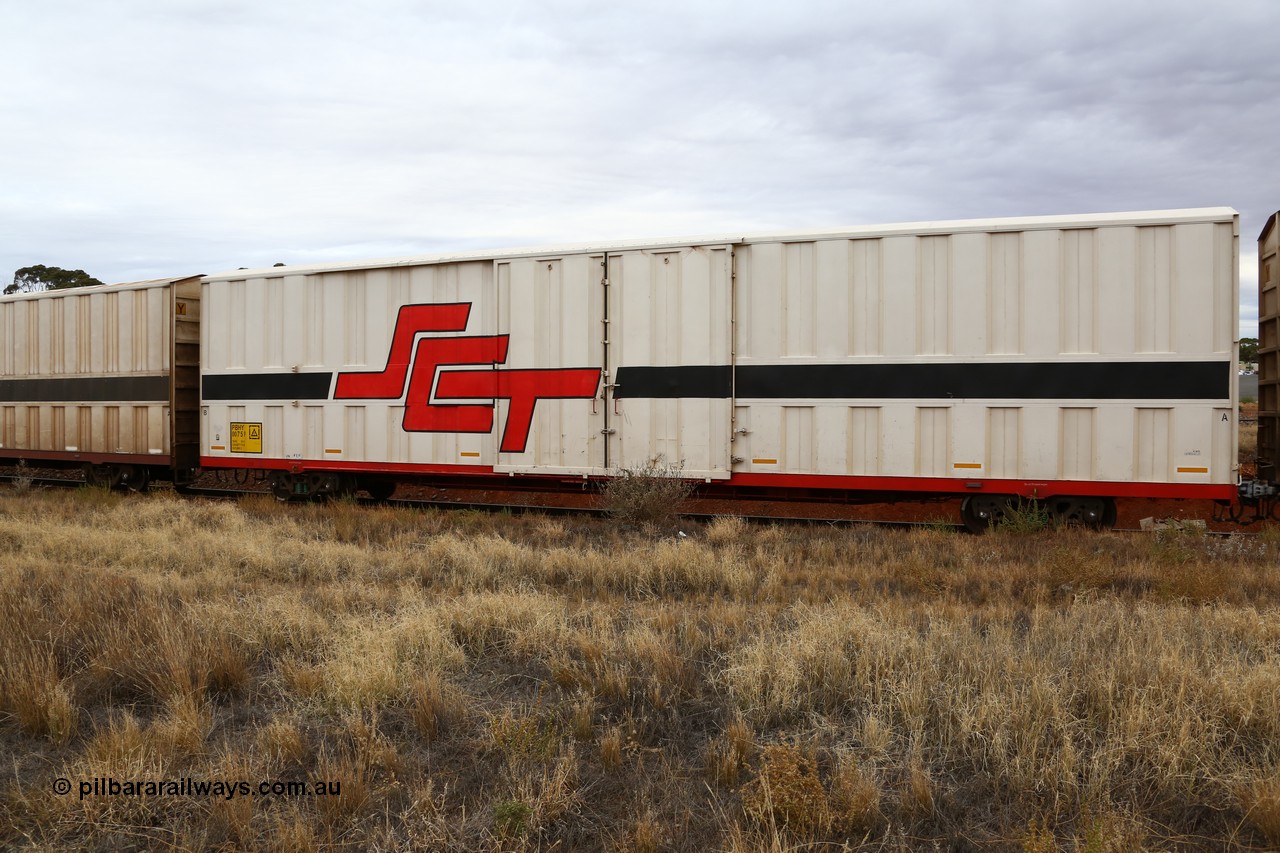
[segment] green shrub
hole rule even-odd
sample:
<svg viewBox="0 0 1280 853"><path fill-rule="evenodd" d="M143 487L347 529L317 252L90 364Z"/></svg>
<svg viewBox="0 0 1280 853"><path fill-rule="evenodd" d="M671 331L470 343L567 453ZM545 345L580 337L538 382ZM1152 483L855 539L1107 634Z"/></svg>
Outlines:
<svg viewBox="0 0 1280 853"><path fill-rule="evenodd" d="M1015 535L1028 535L1048 529L1053 523L1052 515L1046 506L1034 500L1010 502L1005 508L996 526L999 531Z"/></svg>
<svg viewBox="0 0 1280 853"><path fill-rule="evenodd" d="M532 814L532 808L527 804L518 800L504 800L494 805L494 829L500 838L510 838L522 836L526 833L529 820Z"/></svg>

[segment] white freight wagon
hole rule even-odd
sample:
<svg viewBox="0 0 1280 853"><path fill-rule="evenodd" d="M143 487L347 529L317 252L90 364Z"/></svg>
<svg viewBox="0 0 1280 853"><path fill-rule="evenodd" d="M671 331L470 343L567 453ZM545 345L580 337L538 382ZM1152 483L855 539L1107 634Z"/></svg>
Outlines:
<svg viewBox="0 0 1280 853"><path fill-rule="evenodd" d="M84 465L90 481L143 488L153 474L192 469L198 464L199 276L21 294L0 299L0 458L21 459L49 466Z"/></svg>
<svg viewBox="0 0 1280 853"><path fill-rule="evenodd" d="M280 494L330 490L357 476L367 489L386 490L378 477L468 475L525 479L605 476L661 456L718 489L967 494L966 521L982 525L1009 495L1048 499L1055 513L1105 522L1118 495L1232 499L1237 478L1235 377L1239 217L1233 209L1211 209L913 224L819 232L498 252L228 273L204 278L202 466L273 469Z"/></svg>

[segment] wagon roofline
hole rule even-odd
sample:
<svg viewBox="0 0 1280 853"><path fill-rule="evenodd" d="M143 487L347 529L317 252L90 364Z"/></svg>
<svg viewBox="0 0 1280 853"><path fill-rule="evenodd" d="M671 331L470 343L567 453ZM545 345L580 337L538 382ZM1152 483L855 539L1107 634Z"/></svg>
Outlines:
<svg viewBox="0 0 1280 853"><path fill-rule="evenodd" d="M14 301L72 297L96 293L124 291L167 287L179 283L202 280L202 274L198 274L124 282L100 284L31 292L0 295L0 301Z"/></svg>
<svg viewBox="0 0 1280 853"><path fill-rule="evenodd" d="M691 246L742 245L760 243L830 239L847 239L982 232L998 232L1198 223L1219 223L1234 222L1239 213L1230 206L1168 210L936 221L857 226L816 230L767 232L747 235L728 234L680 238L662 238L631 240L602 240L584 244L497 249L437 254L236 270L204 276L206 282L239 280L361 270L431 265L475 261L501 260L601 253L607 251L674 249Z"/></svg>
<svg viewBox="0 0 1280 853"><path fill-rule="evenodd" d="M1266 237L1268 233L1280 220L1280 211L1278 211L1268 216L1260 233L1257 239L1258 242L1262 242Z"/></svg>

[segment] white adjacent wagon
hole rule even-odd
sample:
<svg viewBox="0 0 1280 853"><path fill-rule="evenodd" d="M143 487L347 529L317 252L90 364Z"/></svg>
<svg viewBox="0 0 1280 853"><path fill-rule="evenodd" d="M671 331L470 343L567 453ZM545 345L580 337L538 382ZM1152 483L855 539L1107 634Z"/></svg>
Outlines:
<svg viewBox="0 0 1280 853"><path fill-rule="evenodd" d="M915 224L822 232L538 249L234 272L203 278L201 467L270 469L281 495L330 491L354 484L383 492L397 476L504 478L511 484L603 476L662 456L718 492L967 494L966 520L979 525L1010 495L1047 499L1056 513L1095 522L1106 521L1118 495L1233 499L1237 483L1235 370L1238 287L1238 215L1228 208Z"/></svg>

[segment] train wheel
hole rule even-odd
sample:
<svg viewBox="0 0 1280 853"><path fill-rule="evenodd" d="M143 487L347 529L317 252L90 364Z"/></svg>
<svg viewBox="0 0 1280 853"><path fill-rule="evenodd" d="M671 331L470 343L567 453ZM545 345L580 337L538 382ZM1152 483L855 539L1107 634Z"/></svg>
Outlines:
<svg viewBox="0 0 1280 853"><path fill-rule="evenodd" d="M278 502L290 502L293 498L293 475L276 473L272 475L269 481L269 485L272 494Z"/></svg>
<svg viewBox="0 0 1280 853"><path fill-rule="evenodd" d="M374 501L386 501L394 494L397 484L391 480L374 479L361 481L360 485L369 495Z"/></svg>
<svg viewBox="0 0 1280 853"><path fill-rule="evenodd" d="M115 465L106 465L86 464L84 470L85 482L92 486L109 489L117 486L121 481L121 469Z"/></svg>
<svg viewBox="0 0 1280 853"><path fill-rule="evenodd" d="M321 492L322 496L346 500L355 500L358 489L358 483L355 478L348 476L331 477L325 490Z"/></svg>
<svg viewBox="0 0 1280 853"><path fill-rule="evenodd" d="M333 499L341 499L353 494L355 490L353 479L337 475L314 472L305 475L306 498L321 502Z"/></svg>
<svg viewBox="0 0 1280 853"><path fill-rule="evenodd" d="M145 492L150 484L150 470L142 466L122 466L120 474L120 485L135 493Z"/></svg>
<svg viewBox="0 0 1280 853"><path fill-rule="evenodd" d="M1010 501L1009 496L997 495L969 495L963 501L961 507L961 521L968 532L976 534L983 534L1000 521Z"/></svg>
<svg viewBox="0 0 1280 853"><path fill-rule="evenodd" d="M1115 529L1118 519L1118 513L1116 503L1113 498L1103 498L1104 506L1103 514L1100 529L1107 530Z"/></svg>
<svg viewBox="0 0 1280 853"><path fill-rule="evenodd" d="M1061 496L1046 500L1046 506L1055 522L1064 525L1084 526L1093 529L1109 529L1115 526L1117 515L1115 503L1111 498L1080 496Z"/></svg>

